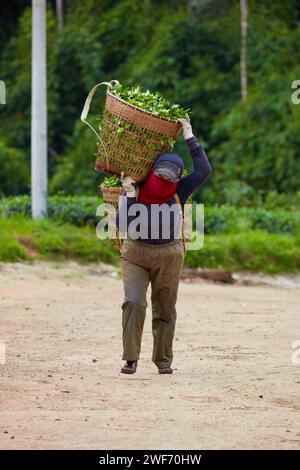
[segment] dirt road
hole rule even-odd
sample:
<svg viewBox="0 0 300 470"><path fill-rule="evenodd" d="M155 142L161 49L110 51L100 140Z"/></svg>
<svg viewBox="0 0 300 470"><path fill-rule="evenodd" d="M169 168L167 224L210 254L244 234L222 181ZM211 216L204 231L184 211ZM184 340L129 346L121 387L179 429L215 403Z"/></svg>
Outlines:
<svg viewBox="0 0 300 470"><path fill-rule="evenodd" d="M123 295L121 278L102 272L102 267L80 266L74 263L59 265L41 262L31 266L24 264L0 264L0 339L6 343L6 364L0 365L0 449L13 449L223 449L300 449L300 365L292 362L292 342L300 339L300 289L255 286L219 285L202 281L182 282L179 291L177 328L174 343L174 375L160 376L151 360L152 337L151 330L151 312L148 308L139 367L135 376L120 375L121 359L121 322L120 303Z"/></svg>

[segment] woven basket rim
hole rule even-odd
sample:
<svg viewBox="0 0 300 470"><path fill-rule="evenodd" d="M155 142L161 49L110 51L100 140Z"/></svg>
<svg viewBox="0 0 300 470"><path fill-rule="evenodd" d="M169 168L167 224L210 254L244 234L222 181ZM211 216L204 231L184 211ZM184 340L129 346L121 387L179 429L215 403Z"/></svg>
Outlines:
<svg viewBox="0 0 300 470"><path fill-rule="evenodd" d="M105 186L103 182L100 186L100 187L102 191L116 192L120 192L124 189L122 187L106 186Z"/></svg>
<svg viewBox="0 0 300 470"><path fill-rule="evenodd" d="M119 101L136 110L144 113L150 116L157 118L161 120L167 121L173 123L180 124L180 121L173 119L157 115L152 112L145 110L144 109L132 104L113 94L107 90L107 94L118 101Z"/></svg>

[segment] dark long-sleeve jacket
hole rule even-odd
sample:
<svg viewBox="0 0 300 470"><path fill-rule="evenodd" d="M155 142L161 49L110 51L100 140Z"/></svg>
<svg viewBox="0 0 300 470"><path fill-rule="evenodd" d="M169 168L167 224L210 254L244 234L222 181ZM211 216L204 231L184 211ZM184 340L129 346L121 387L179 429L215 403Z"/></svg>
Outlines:
<svg viewBox="0 0 300 470"><path fill-rule="evenodd" d="M180 199L182 210L186 201L191 194L205 183L211 173L212 168L204 149L195 136L186 140L191 155L193 160L194 172L180 178L176 191ZM151 204L139 203L144 205L147 212L146 223L142 218L143 229L147 224L147 237L144 234L139 237L133 237L152 244L163 244L171 241L178 237L177 229L179 226L179 219L180 215L178 205L173 208L174 210L170 217L170 231L167 238L165 232L164 235L162 230L163 218L163 211L159 219L151 217ZM116 225L123 233L128 231L128 235L131 236L130 229L131 222L138 222L139 212L132 215L130 208L134 208L134 204L138 202L136 197L127 197L123 191L120 205L116 215ZM177 203L175 197L166 203L170 207ZM121 214L126 215L127 220L123 225ZM153 232L155 235L153 238Z"/></svg>

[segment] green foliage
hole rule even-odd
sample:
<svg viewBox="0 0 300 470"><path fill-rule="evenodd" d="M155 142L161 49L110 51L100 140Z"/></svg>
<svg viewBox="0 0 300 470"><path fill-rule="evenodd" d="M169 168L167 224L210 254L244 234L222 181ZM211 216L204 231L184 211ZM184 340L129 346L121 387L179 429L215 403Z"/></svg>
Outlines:
<svg viewBox="0 0 300 470"><path fill-rule="evenodd" d="M95 262L102 261L119 265L119 256L115 249L111 240L99 240L96 235L95 229L90 227L77 227L73 225L51 220L35 221L19 216L9 219L0 219L0 261L11 261L42 259L58 260L75 259L81 262ZM189 251L185 259L185 267L222 268L232 270L246 270L259 271L267 273L294 272L300 270L300 239L299 235L270 234L261 230L252 230L247 232L212 235L206 235L203 249L196 251Z"/></svg>
<svg viewBox="0 0 300 470"><path fill-rule="evenodd" d="M267 210L279 209L283 209L290 211L300 210L300 191L284 193L279 193L273 190L268 191L256 190L251 186L241 181L235 180L229 180L221 183L222 190L217 193L210 187L205 186L200 192L198 196L196 195L195 200L203 202L208 205L217 205L215 206L225 205L234 206L239 208L244 207L249 207L258 208L263 207Z"/></svg>
<svg viewBox="0 0 300 470"><path fill-rule="evenodd" d="M268 210L262 207L256 208L239 208L228 206L217 207L205 205L205 221L204 225L205 233L209 234L228 233L235 233L249 230L261 229L271 233L291 233L295 234L300 233L300 211L288 212L282 209ZM96 214L96 209L99 204L103 202L100 197L78 196L52 196L48 198L48 215L50 219L56 220L73 224L78 226L89 225L96 225L100 218ZM31 201L30 196L24 196L10 197L0 199L0 216L4 218L10 218L20 215L27 217L31 217ZM109 181L119 181L115 176L107 179L109 187L113 185Z"/></svg>
<svg viewBox="0 0 300 470"><path fill-rule="evenodd" d="M244 270L259 271L273 274L287 272L297 272L300 268L300 236L291 236L280 234L272 234L259 230L241 232L237 233L210 235L205 237L204 246L202 250L194 251L188 251L185 261L186 267L196 267L219 268L234 270Z"/></svg>
<svg viewBox="0 0 300 470"><path fill-rule="evenodd" d="M271 199L283 207L282 193L295 193L299 190L300 170L300 135L299 130L300 106L291 103L291 83L300 77L300 39L299 10L294 0L249 1L249 20L247 58L249 79L248 102L243 105L240 96L240 13L239 2L228 0L221 2L216 0L202 1L149 0L141 2L134 0L85 0L85 2L64 0L65 24L62 30L58 29L54 2L48 2L47 23L49 169L51 193L95 195L100 176L94 171L94 159L97 148L95 135L79 121L85 97L95 83L117 79L128 89L138 84L149 91L149 95L160 94L183 109L188 109L195 135L204 144L213 167L213 173L198 196L213 204L259 205ZM6 2L5 8L9 15L1 17L0 61L1 75L7 86L7 106L0 106L0 194L30 193L30 110L31 8L25 8L26 2ZM104 87L99 92L89 119L96 122L104 107L105 96ZM181 136L173 149L189 161L188 152Z"/></svg>
<svg viewBox="0 0 300 470"><path fill-rule="evenodd" d="M103 185L109 187L122 187L122 183L121 181L116 175L112 175L112 176L104 178Z"/></svg>
<svg viewBox="0 0 300 470"><path fill-rule="evenodd" d="M300 233L300 211L288 212L279 209L270 211L263 208L242 208L238 209L234 207L227 206L219 207L209 207L205 206L205 224L204 222L205 233L234 233L258 229L262 229L270 233L292 233L296 234Z"/></svg>
<svg viewBox="0 0 300 470"><path fill-rule="evenodd" d="M70 224L47 220L41 221L33 221L22 216L18 216L11 219L0 219L0 261L17 261L23 259L51 259L55 260L72 259L76 259L82 262L95 262L102 261L110 263L116 263L118 259L118 255L114 248L111 240L100 240L98 239L94 228L86 227L76 227ZM25 247L31 250L31 253L27 253Z"/></svg>
<svg viewBox="0 0 300 470"><path fill-rule="evenodd" d="M270 89L251 90L249 101L245 107L240 103L235 106L232 111L217 122L212 133L213 140L210 154L219 170L215 176L214 181L215 188L220 186L229 179L239 180L247 184L253 194L254 189L265 192L270 191L291 192L299 189L300 166L300 135L297 123L300 119L300 107L287 100L286 95L290 90L291 84L296 72L290 75L285 75L284 79L278 78L276 83L269 83Z"/></svg>
<svg viewBox="0 0 300 470"><path fill-rule="evenodd" d="M178 118L185 118L189 110L183 108L177 104L173 104L162 96L160 92L151 93L149 90L143 91L141 86L132 87L126 86L124 87L121 83L117 83L110 89L111 93L129 103L159 116L165 117L176 120Z"/></svg>
<svg viewBox="0 0 300 470"><path fill-rule="evenodd" d="M26 161L23 149L11 147L7 142L7 139L0 134L0 195L11 194L18 194L21 192L26 192L29 184L29 168Z"/></svg>
<svg viewBox="0 0 300 470"><path fill-rule="evenodd" d="M247 103L236 102L230 110L224 110L215 121L211 134L210 147L210 155L218 169L214 176L214 189L224 184L229 180L239 180L263 194L270 192L291 192L299 190L300 168L300 135L299 131L300 107L292 103L291 96L292 92L291 83L299 77L300 48L299 50L300 33L299 22L297 24L297 12L294 2L273 2L251 2L249 19L248 65L250 83Z"/></svg>
<svg viewBox="0 0 300 470"><path fill-rule="evenodd" d="M270 191L266 193L264 201L265 207L271 210L273 209L280 208L285 209L289 211L294 210L300 210L300 190L295 193L278 193L275 191Z"/></svg>
<svg viewBox="0 0 300 470"><path fill-rule="evenodd" d="M28 260L29 258L20 242L12 238L10 233L5 230L4 233L1 229L0 238L0 262L15 262L19 261ZM1 220L0 222L0 228L1 226Z"/></svg>
<svg viewBox="0 0 300 470"><path fill-rule="evenodd" d="M100 197L78 196L52 196L48 198L48 216L52 219L70 223L78 226L89 225L94 225L99 221L99 217L96 216L96 207L103 202ZM0 215L4 218L9 218L14 217L19 214L27 217L31 217L31 200L30 196L24 195L25 196L11 197L0 199Z"/></svg>
<svg viewBox="0 0 300 470"><path fill-rule="evenodd" d="M104 177L99 178L99 174L94 170L95 164L97 145L97 138L91 135L92 133L87 126L83 126L81 122L77 122L74 130L73 137L74 141L66 149L66 155L57 157L57 164L55 173L49 184L49 190L50 194L74 194L81 195L83 194L96 195L98 180Z"/></svg>

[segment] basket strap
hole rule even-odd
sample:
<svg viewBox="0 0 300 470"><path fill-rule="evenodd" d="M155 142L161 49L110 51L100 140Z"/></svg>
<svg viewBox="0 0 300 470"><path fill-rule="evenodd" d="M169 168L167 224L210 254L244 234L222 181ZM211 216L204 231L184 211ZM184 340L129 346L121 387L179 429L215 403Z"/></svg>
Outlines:
<svg viewBox="0 0 300 470"><path fill-rule="evenodd" d="M86 119L88 115L91 103L94 95L99 86L103 85L104 84L110 87L111 87L116 83L120 83L116 80L112 80L109 82L105 81L97 84L92 88L87 97L80 117L81 121L90 127L100 140L101 140L100 136L99 135L95 130L86 120Z"/></svg>
<svg viewBox="0 0 300 470"><path fill-rule="evenodd" d="M106 170L109 171L109 158L104 144L103 141L100 136L95 130L86 120L93 97L98 87L104 84L105 84L110 87L111 87L116 83L120 83L116 80L112 80L109 82L102 82L95 85L90 92L85 102L81 115L81 121L89 126L96 135L101 143L105 154L107 167Z"/></svg>

